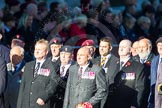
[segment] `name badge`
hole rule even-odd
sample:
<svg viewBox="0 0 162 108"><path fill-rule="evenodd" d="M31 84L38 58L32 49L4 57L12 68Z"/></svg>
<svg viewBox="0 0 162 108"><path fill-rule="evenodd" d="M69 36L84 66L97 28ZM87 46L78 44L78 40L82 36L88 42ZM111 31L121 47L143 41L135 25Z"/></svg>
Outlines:
<svg viewBox="0 0 162 108"><path fill-rule="evenodd" d="M123 73L121 77L122 80L126 79L127 80L134 80L135 78L135 73L133 72L129 73Z"/></svg>
<svg viewBox="0 0 162 108"><path fill-rule="evenodd" d="M50 72L50 69L44 69L42 67L38 73L38 75L49 76Z"/></svg>

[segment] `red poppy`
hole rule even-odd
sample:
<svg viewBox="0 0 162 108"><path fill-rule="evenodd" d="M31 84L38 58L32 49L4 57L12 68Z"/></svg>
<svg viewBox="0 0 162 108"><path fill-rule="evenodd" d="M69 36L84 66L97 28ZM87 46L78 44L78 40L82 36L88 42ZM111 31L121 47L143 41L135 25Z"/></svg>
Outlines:
<svg viewBox="0 0 162 108"><path fill-rule="evenodd" d="M76 108L92 108L92 105L90 103L86 102L82 103L81 103L76 106Z"/></svg>
<svg viewBox="0 0 162 108"><path fill-rule="evenodd" d="M125 67L127 67L131 65L131 62L129 61L127 61L125 65Z"/></svg>
<svg viewBox="0 0 162 108"><path fill-rule="evenodd" d="M152 65L151 64L150 60L149 62L148 60L145 64L148 66Z"/></svg>

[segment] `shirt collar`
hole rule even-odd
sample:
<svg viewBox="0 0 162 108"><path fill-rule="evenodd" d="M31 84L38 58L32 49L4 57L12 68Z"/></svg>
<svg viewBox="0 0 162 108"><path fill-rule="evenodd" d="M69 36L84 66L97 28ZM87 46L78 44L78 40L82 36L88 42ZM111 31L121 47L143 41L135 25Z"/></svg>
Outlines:
<svg viewBox="0 0 162 108"><path fill-rule="evenodd" d="M40 63L40 68L46 59L41 59L43 60L36 60L36 65L39 61Z"/></svg>
<svg viewBox="0 0 162 108"><path fill-rule="evenodd" d="M52 57L52 62L54 60L58 60L59 59L59 55L58 57Z"/></svg>
<svg viewBox="0 0 162 108"><path fill-rule="evenodd" d="M120 62L122 62L123 60L124 64L131 58L129 56L128 58L120 59Z"/></svg>
<svg viewBox="0 0 162 108"><path fill-rule="evenodd" d="M106 59L110 58L111 54L111 53L107 55L106 55ZM104 57L105 57L105 56L101 56L101 58Z"/></svg>

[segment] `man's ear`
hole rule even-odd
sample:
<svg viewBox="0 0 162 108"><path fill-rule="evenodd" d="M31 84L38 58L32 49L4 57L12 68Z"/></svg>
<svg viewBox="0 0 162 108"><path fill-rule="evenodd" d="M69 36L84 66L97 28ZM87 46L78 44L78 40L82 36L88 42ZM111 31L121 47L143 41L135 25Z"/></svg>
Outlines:
<svg viewBox="0 0 162 108"><path fill-rule="evenodd" d="M49 51L47 49L46 54L47 56L49 52Z"/></svg>
<svg viewBox="0 0 162 108"><path fill-rule="evenodd" d="M152 46L148 47L150 48L150 51L152 51Z"/></svg>
<svg viewBox="0 0 162 108"><path fill-rule="evenodd" d="M91 59L91 55L89 53L88 58L89 61Z"/></svg>
<svg viewBox="0 0 162 108"><path fill-rule="evenodd" d="M110 44L110 51L112 51L112 47L113 48Z"/></svg>

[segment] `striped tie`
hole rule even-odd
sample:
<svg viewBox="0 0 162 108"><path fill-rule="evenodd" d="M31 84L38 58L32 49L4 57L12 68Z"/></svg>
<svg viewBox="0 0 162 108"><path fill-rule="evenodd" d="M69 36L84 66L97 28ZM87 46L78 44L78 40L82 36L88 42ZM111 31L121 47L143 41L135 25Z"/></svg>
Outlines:
<svg viewBox="0 0 162 108"><path fill-rule="evenodd" d="M40 62L38 62L34 72L34 78L36 76L40 67Z"/></svg>
<svg viewBox="0 0 162 108"><path fill-rule="evenodd" d="M106 56L103 56L101 60L100 67L103 67L105 63L106 59Z"/></svg>
<svg viewBox="0 0 162 108"><path fill-rule="evenodd" d="M63 77L64 73L65 66L62 66L61 69L60 76Z"/></svg>

